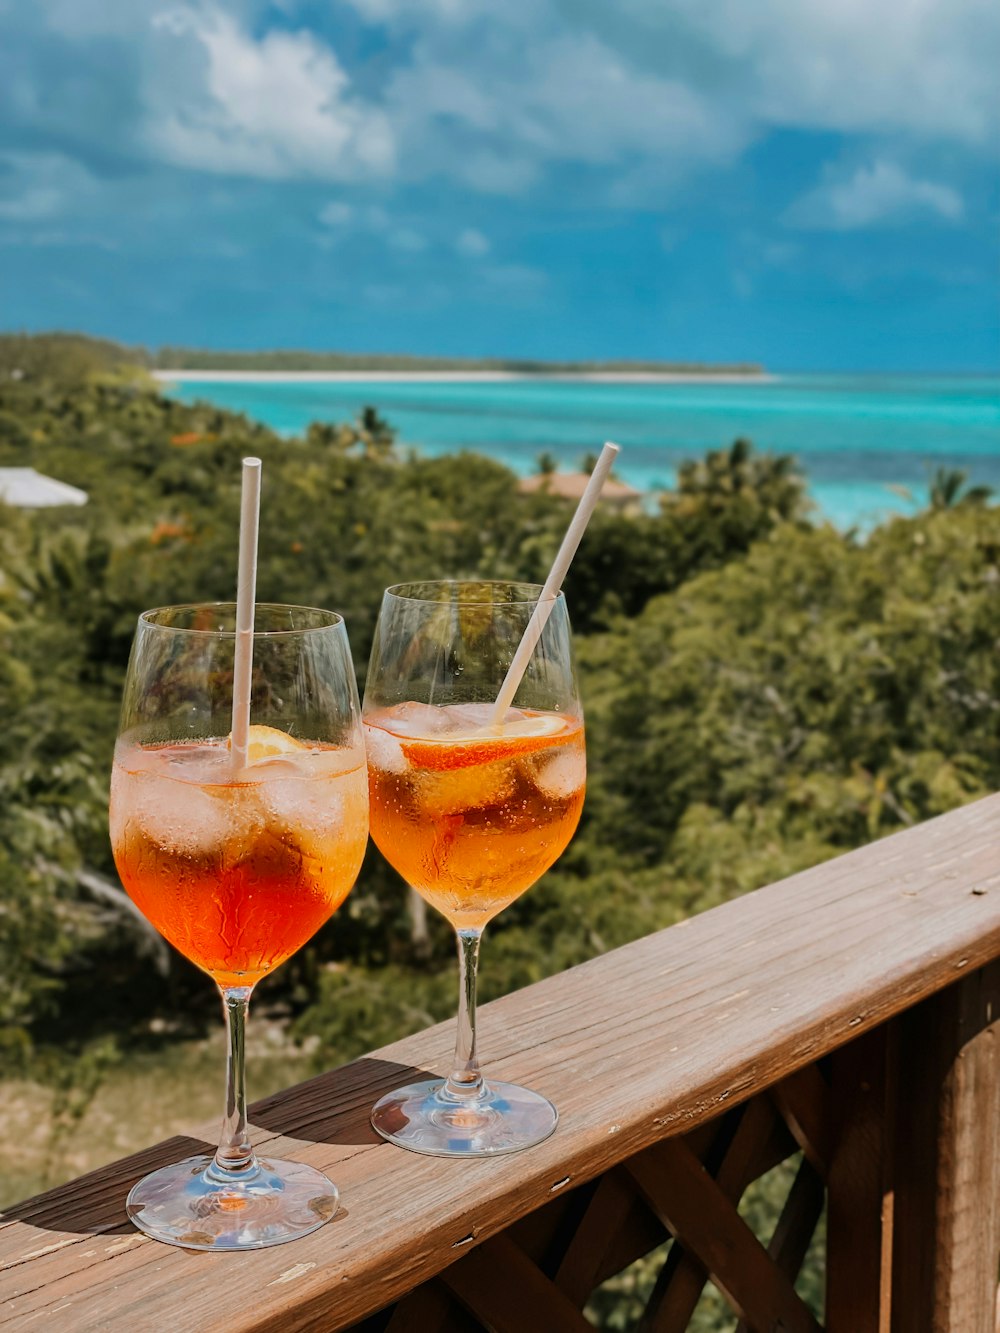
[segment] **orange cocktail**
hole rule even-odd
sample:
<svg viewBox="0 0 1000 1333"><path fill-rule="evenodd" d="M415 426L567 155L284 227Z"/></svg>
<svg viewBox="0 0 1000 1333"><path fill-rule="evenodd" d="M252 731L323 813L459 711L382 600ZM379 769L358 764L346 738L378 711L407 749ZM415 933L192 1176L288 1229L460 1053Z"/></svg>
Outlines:
<svg viewBox="0 0 1000 1333"><path fill-rule="evenodd" d="M491 704L464 704L439 707L411 702L369 712L365 718L370 780L371 832L376 843L407 882L459 929L480 929L537 880L559 857L575 831L583 804L586 773L583 724L577 716L533 710L512 710L501 729L488 726Z"/></svg>
<svg viewBox="0 0 1000 1333"><path fill-rule="evenodd" d="M565 600L560 593L535 622L542 587L507 581L428 581L397 585L385 591L373 645L362 713L368 755L371 832L384 856L418 895L438 910L455 928L460 970L455 1055L447 1079L423 1079L388 1092L372 1107L372 1126L388 1140L410 1150L446 1156L479 1156L518 1151L541 1141L554 1131L559 1113L543 1094L509 1081L482 1077L476 1045L476 981L480 941L486 924L541 877L564 851L580 819L586 781L583 716L575 675ZM530 644L529 660L511 690L508 679L523 644Z"/></svg>
<svg viewBox="0 0 1000 1333"><path fill-rule="evenodd" d="M347 896L364 856L368 822L365 753L354 670L343 619L324 609L264 603L249 609L241 602L155 608L140 615L125 680L109 812L112 849L123 884L138 909L172 945L215 980L221 995L228 1037L225 1107L218 1149L161 1166L136 1182L125 1200L126 1213L139 1229L162 1242L194 1249L245 1250L280 1244L311 1232L335 1214L339 1191L324 1173L301 1161L255 1153L249 1133L245 1085L245 1030L249 1004L256 983L282 964L317 931ZM241 554L241 592L247 592Z"/></svg>
<svg viewBox="0 0 1000 1333"><path fill-rule="evenodd" d="M361 749L304 744L270 727L252 727L247 766L235 775L226 739L143 746L120 741L115 755L111 796L111 837L116 863L124 886L139 909L170 943L224 987L250 987L281 964L309 939L345 899L361 866L367 835L367 782Z"/></svg>

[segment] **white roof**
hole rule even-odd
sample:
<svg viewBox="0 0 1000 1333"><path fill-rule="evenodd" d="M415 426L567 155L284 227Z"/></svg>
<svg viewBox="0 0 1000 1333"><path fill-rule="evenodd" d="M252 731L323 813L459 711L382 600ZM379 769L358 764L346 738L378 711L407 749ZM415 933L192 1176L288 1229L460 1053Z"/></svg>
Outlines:
<svg viewBox="0 0 1000 1333"><path fill-rule="evenodd" d="M0 467L0 501L12 506L22 508L39 508L66 505L85 505L89 497L85 491L39 473L34 468Z"/></svg>

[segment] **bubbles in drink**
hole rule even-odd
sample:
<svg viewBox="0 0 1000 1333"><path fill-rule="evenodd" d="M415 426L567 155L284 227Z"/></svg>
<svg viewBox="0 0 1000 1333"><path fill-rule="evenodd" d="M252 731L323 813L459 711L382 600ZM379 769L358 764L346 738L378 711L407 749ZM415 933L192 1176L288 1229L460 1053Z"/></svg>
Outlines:
<svg viewBox="0 0 1000 1333"><path fill-rule="evenodd" d="M579 719L561 714L511 709L501 727L491 725L491 702L434 707L408 702L366 716L373 838L403 877L456 926L481 926L534 882L561 853L576 826L582 806L585 781L583 730Z"/></svg>
<svg viewBox="0 0 1000 1333"><path fill-rule="evenodd" d="M427 770L414 779L417 786L421 803L427 810L437 813L447 813L457 809L480 810L490 806L499 806L512 794L515 778L513 767L509 763L499 762L467 766L450 770Z"/></svg>
<svg viewBox="0 0 1000 1333"><path fill-rule="evenodd" d="M250 984L273 969L306 941L347 895L360 866L367 836L366 774L362 750L305 745L288 737L279 745L271 728L267 751L234 774L232 755L225 740L149 747L119 743L112 779L111 830L116 863L129 895L169 941L224 985Z"/></svg>

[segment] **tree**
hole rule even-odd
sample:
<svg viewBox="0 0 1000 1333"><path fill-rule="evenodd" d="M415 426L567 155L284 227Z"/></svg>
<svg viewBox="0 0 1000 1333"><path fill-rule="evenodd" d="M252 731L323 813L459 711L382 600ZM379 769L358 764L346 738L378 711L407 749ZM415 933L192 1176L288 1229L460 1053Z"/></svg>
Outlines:
<svg viewBox="0 0 1000 1333"><path fill-rule="evenodd" d="M996 713L995 570L1000 567L1000 511L963 503L874 531L863 545L807 522L801 478L792 460L758 453L744 440L681 467L678 490L653 514L598 508L567 579L586 703L591 774L583 826L555 872L496 922L488 984L502 991L642 933L682 914L1000 785ZM0 948L11 1001L0 1015L10 1031L51 1039L54 1012L93 1028L99 1008L121 1033L123 1011L139 1031L159 1004L179 1015L203 1011L202 981L175 961L169 996L137 951L135 933L104 890L116 881L107 838L106 795L121 683L138 612L151 604L233 597L241 456L260 455L269 479L261 519L258 589L262 599L332 606L346 614L359 677L363 675L382 588L411 572L541 581L565 531L565 502L544 493L523 494L509 469L474 454L429 459L395 454L391 428L372 410L350 422L313 424L304 438L284 438L240 415L164 397L153 387L95 369L86 347L50 376L39 349L15 349L31 374L0 379L0 455L53 474L90 493L82 509L3 515L0 532L0 834L10 908L0 911ZM267 986L316 1020L316 1031L339 1031L330 960L348 977L358 1018L350 1039L361 1050L393 1025L366 1026L369 1006L415 1027L451 1007L450 938L430 917L425 960L411 937L404 885L373 852L353 893L326 930Z"/></svg>
<svg viewBox="0 0 1000 1333"><path fill-rule="evenodd" d="M385 419L381 417L377 410L371 406L365 406L360 412L356 429L357 437L367 456L383 459L393 454L395 440L395 432Z"/></svg>
<svg viewBox="0 0 1000 1333"><path fill-rule="evenodd" d="M680 466L677 490L664 495L659 514L620 515L597 509L565 583L574 607L574 622L578 628L591 629L608 624L618 614L637 615L653 596L673 590L703 570L720 567L740 557L784 522L803 523L807 509L804 479L792 457L756 454L750 442L740 438L727 450L709 452L704 459L685 462Z"/></svg>
<svg viewBox="0 0 1000 1333"><path fill-rule="evenodd" d="M966 486L967 472L961 469L950 469L942 467L937 469L932 480L929 492L929 507L933 510L947 509L962 505L980 506L987 504L993 493L992 487L985 485Z"/></svg>

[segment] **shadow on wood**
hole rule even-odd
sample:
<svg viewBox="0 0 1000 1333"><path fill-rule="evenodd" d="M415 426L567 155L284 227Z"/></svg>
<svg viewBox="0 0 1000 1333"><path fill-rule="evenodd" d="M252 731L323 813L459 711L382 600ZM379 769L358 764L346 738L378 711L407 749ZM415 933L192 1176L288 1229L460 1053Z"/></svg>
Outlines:
<svg viewBox="0 0 1000 1333"><path fill-rule="evenodd" d="M144 1171L210 1146L204 1139L175 1139L8 1211L0 1224L0 1309L5 1333L191 1328L203 1333L408 1333L582 1333L590 1295L604 1280L674 1236L647 1301L642 1333L681 1333L707 1278L725 1293L746 1330L816 1329L821 1312L808 1311L792 1286L825 1197L831 1219L827 1333L992 1333L1000 1245L1000 1078L997 1071L1000 937L1000 797L991 797L760 890L483 1007L482 1023L491 1073L535 1088L555 1102L561 1116L556 1134L530 1151L490 1160L435 1159L401 1151L375 1138L367 1114L377 1096L447 1060L451 1025L432 1028L250 1108L257 1151L308 1162L337 1182L345 1208L334 1222L290 1245L243 1254L197 1254L157 1244L127 1227L122 1210L127 1188ZM773 1236L754 1236L737 1208L748 1182L801 1149L805 1165L788 1172L788 1195ZM918 1302L907 1256L935 1256Z"/></svg>

